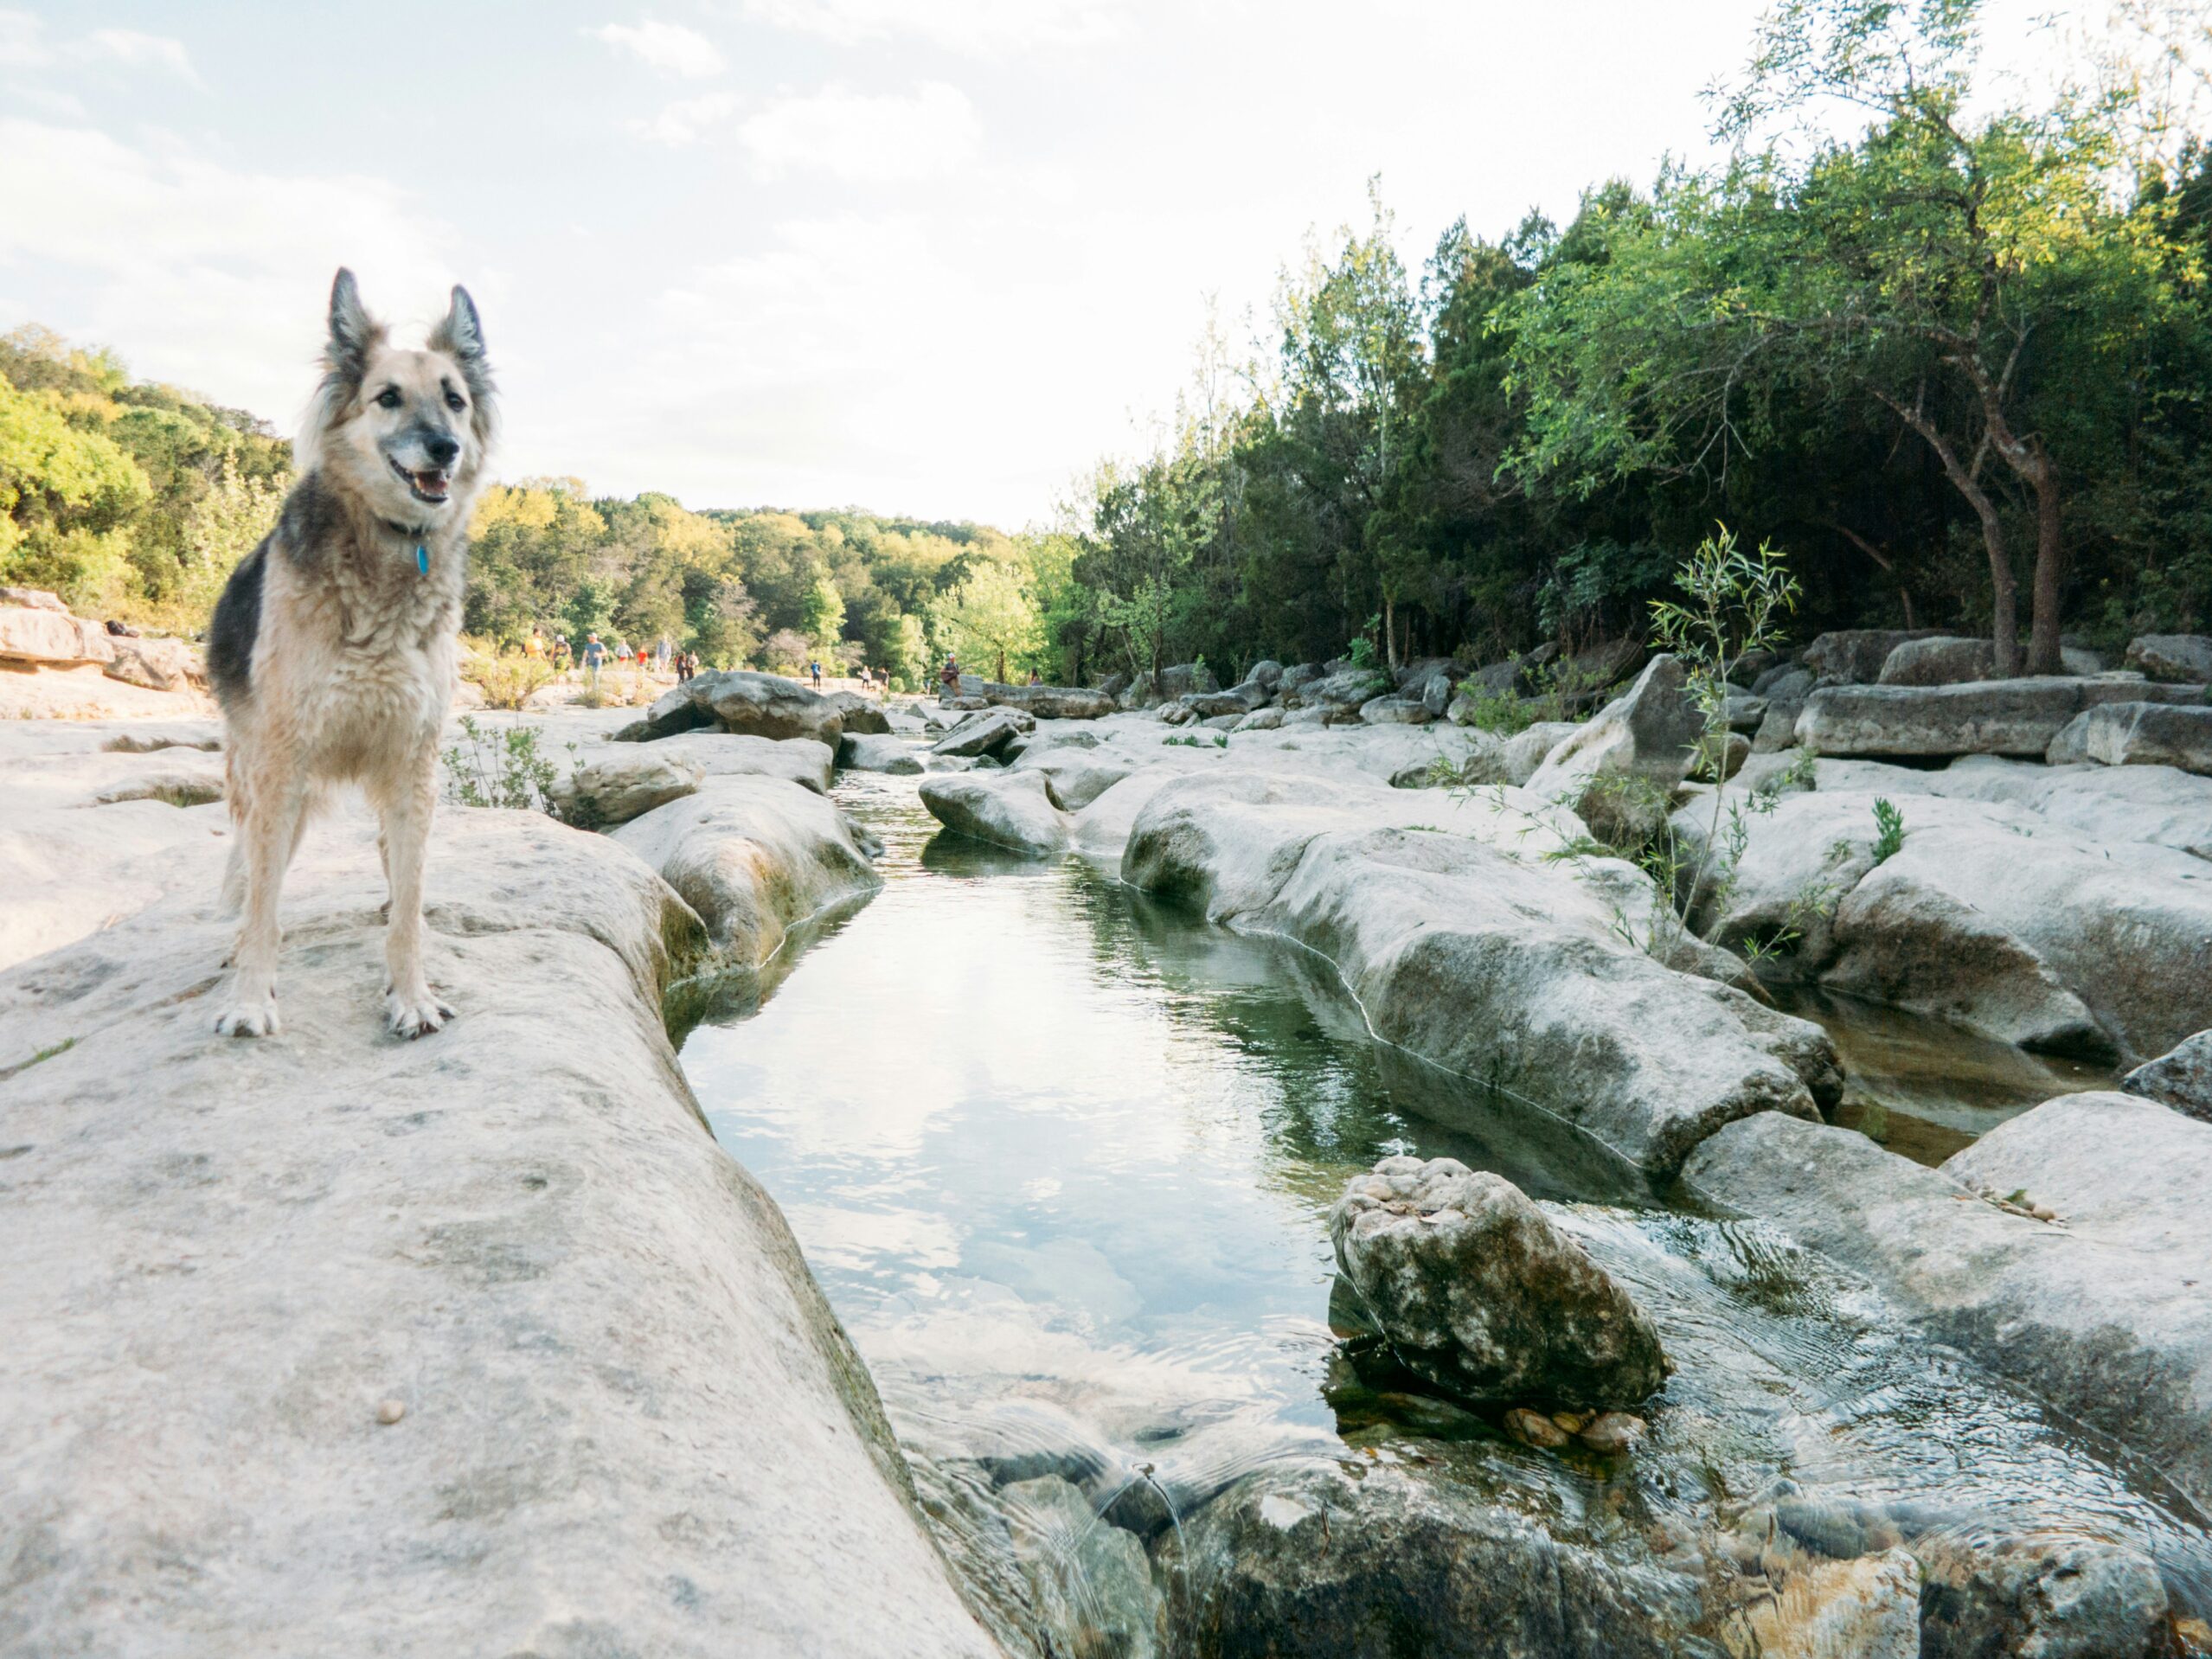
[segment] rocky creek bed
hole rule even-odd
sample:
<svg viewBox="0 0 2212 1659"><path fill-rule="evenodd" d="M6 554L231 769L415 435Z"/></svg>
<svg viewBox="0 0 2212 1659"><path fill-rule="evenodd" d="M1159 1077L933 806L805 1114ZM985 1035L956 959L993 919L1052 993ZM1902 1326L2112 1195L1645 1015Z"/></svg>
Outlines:
<svg viewBox="0 0 2212 1659"><path fill-rule="evenodd" d="M1439 743L1449 676L1375 698L1366 674L1278 676L1118 714L1100 695L991 687L963 730L750 676L708 676L651 709L542 714L564 814L446 813L428 918L463 1022L415 1047L376 1039L374 847L353 811L311 836L287 897L285 1039L242 1047L205 1029L227 927L210 903L225 834L208 722L22 722L3 735L0 981L0 1245L10 1252L0 1405L6 1645L33 1652L134 1649L850 1653L2173 1655L2211 1651L2212 1349L2201 1042L2110 1083L2205 1022L2204 778L2128 757L2154 702L2056 689L1808 702L1779 808L1754 825L1739 888L1661 931L1651 879L1588 840L1624 828L1609 776L1681 777L1674 669L1657 657L1588 725ZM1330 1220L1349 1179L1406 1154L1497 1173L1542 1204L1541 1230L1630 1297L1670 1370L1626 1430L1442 1394L1451 1356L1410 1348L1337 1274ZM1947 768L1876 756L1891 703L1927 714L1927 744L2005 740ZM1824 896L1777 994L1729 953ZM1910 799L1904 850L1870 849L1875 791ZM1478 787L1420 789L1440 755Z"/></svg>
<svg viewBox="0 0 2212 1659"><path fill-rule="evenodd" d="M884 890L856 914L828 922L766 1004L693 1032L683 1060L718 1137L778 1198L880 1387L946 1550L1009 1650L1042 1653L1736 1654L1893 1651L1878 1646L1803 1645L1842 1580L1896 1579L1869 1606L1911 1605L1909 1653L1999 1653L2041 1631L2049 1652L2166 1654L2212 1604L2212 1548L2193 1506L2160 1472L1926 1336L1876 1289L1761 1222L1723 1218L1580 1130L1378 1043L1330 964L1286 942L1236 935L1074 860L1024 860L925 819L908 779L848 773L833 793L886 843ZM1377 1356L1335 1285L1327 1217L1346 1179L1380 1157L1409 1152L1500 1171L1531 1194L1653 1317L1677 1367L1632 1454L1538 1451L1505 1433L1499 1413L1455 1406ZM2029 1080L2016 1069L1960 1110L2008 1113ZM844 1041L864 1009L873 1041Z"/></svg>

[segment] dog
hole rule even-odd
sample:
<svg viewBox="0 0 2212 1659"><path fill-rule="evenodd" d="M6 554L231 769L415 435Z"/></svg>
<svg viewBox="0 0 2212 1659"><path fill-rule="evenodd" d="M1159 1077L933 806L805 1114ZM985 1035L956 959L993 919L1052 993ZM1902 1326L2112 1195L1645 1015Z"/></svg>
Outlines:
<svg viewBox="0 0 2212 1659"><path fill-rule="evenodd" d="M401 1038L426 1036L455 1016L427 981L422 957L422 893L441 727L456 688L468 522L497 429L497 400L476 304L459 285L423 350L400 349L364 308L352 272L339 269L330 293L324 370L295 447L296 478L272 531L234 570L220 597L208 636L209 677L225 720L228 797L234 835L222 898L241 919L217 1032L247 1038L278 1033L279 900L285 872L325 790L356 781L380 817L378 844L388 887L386 1022Z"/></svg>

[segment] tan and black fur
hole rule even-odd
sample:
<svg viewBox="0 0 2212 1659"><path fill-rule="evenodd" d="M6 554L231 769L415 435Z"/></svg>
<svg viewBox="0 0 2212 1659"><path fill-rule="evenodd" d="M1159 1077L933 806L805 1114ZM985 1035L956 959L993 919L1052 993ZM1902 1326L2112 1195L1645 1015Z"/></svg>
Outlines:
<svg viewBox="0 0 2212 1659"><path fill-rule="evenodd" d="M459 286L423 350L397 349L362 305L352 273L341 269L332 288L324 373L296 447L298 477L272 531L231 575L208 633L209 673L226 720L228 799L235 835L223 896L242 913L230 986L215 1028L241 1037L275 1034L279 889L308 818L330 785L358 782L381 819L379 841L389 889L387 1020L395 1034L412 1038L436 1031L454 1011L433 991L423 964L421 900L440 728L455 689L468 522L497 428L494 393L476 306Z"/></svg>

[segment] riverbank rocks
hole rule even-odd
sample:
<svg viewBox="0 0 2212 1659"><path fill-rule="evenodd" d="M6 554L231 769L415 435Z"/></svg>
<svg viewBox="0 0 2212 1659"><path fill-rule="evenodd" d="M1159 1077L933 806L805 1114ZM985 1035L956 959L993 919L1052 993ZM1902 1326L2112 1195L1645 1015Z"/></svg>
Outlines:
<svg viewBox="0 0 2212 1659"><path fill-rule="evenodd" d="M1931 629L1899 630L1866 629L1831 631L1816 637L1798 656L1799 665L1811 673L1818 686L1862 685L1877 682L1892 653L1908 642L1942 636L1942 631ZM1754 690L1766 689L1754 682Z"/></svg>
<svg viewBox="0 0 2212 1659"><path fill-rule="evenodd" d="M864 735L885 735L892 730L891 722L882 701L852 690L841 690L826 694L823 699L838 714L841 734Z"/></svg>
<svg viewBox="0 0 2212 1659"><path fill-rule="evenodd" d="M930 774L920 787L921 804L948 830L1033 857L1049 857L1065 854L1070 844L1069 825L1048 793L1045 775L1035 771L1011 771L999 773Z"/></svg>
<svg viewBox="0 0 2212 1659"><path fill-rule="evenodd" d="M2145 1455L2198 1505L2212 1500L2212 1255L2201 1197L2212 1176L2212 1128L2151 1101L2117 1092L2088 1092L2051 1099L1990 1131L1935 1171L1890 1153L1857 1132L1766 1113L1728 1125L1699 1145L1682 1169L1684 1185L1706 1201L1766 1220L1873 1281L1934 1336ZM1983 1199L2018 1191L2055 1214L2058 1226Z"/></svg>
<svg viewBox="0 0 2212 1659"><path fill-rule="evenodd" d="M1920 1659L1984 1659L1984 1656L2035 1656L2036 1659L2164 1659L2170 1653L2168 1596L2156 1562L2141 1552L2093 1537L2057 1534L2002 1540L1992 1547L1951 1547L1923 1543Z"/></svg>
<svg viewBox="0 0 2212 1659"><path fill-rule="evenodd" d="M2046 676L1940 686L1853 685L1824 687L1809 695L1794 729L1798 743L1821 754L1940 758L1978 753L2042 758L2062 729L2083 711L2107 702L2198 702L2203 696L2200 687L2163 687L2124 679Z"/></svg>
<svg viewBox="0 0 2212 1659"><path fill-rule="evenodd" d="M2150 680L2202 685L2212 682L2212 637L2196 635L2139 636L2129 643L2122 666L2144 673Z"/></svg>
<svg viewBox="0 0 2212 1659"><path fill-rule="evenodd" d="M1016 708L1041 720L1095 720L1114 713L1118 705L1114 696L1100 690L1042 685L1015 685L985 682L982 695L988 704Z"/></svg>
<svg viewBox="0 0 2212 1659"><path fill-rule="evenodd" d="M1618 843L1640 841L1664 822L1673 795L1687 775L1704 726L1677 658L1665 653L1651 659L1630 689L1554 748L1524 785L1541 798L1559 801L1578 814L1600 839Z"/></svg>
<svg viewBox="0 0 2212 1659"><path fill-rule="evenodd" d="M1825 789L1782 796L1771 812L1747 816L1748 836L1723 905L1698 912L1700 932L1722 945L1796 932L1786 970L1837 990L1943 1019L2002 1041L2051 1051L2137 1059L2162 1053L2212 1022L2212 863L2164 847L2138 843L2114 857L2110 847L2018 807L1930 796L1897 798L1903 837L1894 855L1876 862L1875 792ZM1678 834L1703 833L1692 810L1676 817Z"/></svg>
<svg viewBox="0 0 2212 1659"><path fill-rule="evenodd" d="M1620 1287L1510 1182L1445 1157L1427 1162L1403 1155L1385 1159L1350 1182L1330 1214L1330 1235L1338 1265L1407 1366L1449 1394L1478 1403L1529 1403L1598 1411L1636 1406L1662 1387L1670 1368L1653 1325Z"/></svg>
<svg viewBox="0 0 2212 1659"><path fill-rule="evenodd" d="M2153 1100L2202 1122L2212 1123L2212 1029L2195 1034L2170 1052L2133 1070L2120 1080L2123 1092Z"/></svg>
<svg viewBox="0 0 2212 1659"><path fill-rule="evenodd" d="M834 775L835 747L809 738L779 740L730 734L715 730L697 730L657 740L651 753L697 771L702 778L753 776L783 778L822 796L827 794Z"/></svg>
<svg viewBox="0 0 2212 1659"><path fill-rule="evenodd" d="M0 660L35 667L106 664L116 655L112 640L99 623L76 618L65 610L40 605L0 606Z"/></svg>
<svg viewBox="0 0 2212 1659"><path fill-rule="evenodd" d="M1170 1578L1171 1651L1192 1659L1386 1659L1414 1652L1432 1659L1497 1659L1497 1656L1603 1656L1605 1659L1670 1659L1700 1614L1696 1585L1679 1574L1614 1560L1583 1545L1556 1540L1536 1521L1488 1503L1446 1479L1422 1479L1422 1471L1380 1463L1355 1468L1331 1464L1303 1469L1270 1468L1246 1476L1186 1520L1163 1555L1181 1567Z"/></svg>
<svg viewBox="0 0 2212 1659"><path fill-rule="evenodd" d="M1135 817L1120 866L1125 882L1202 909L1211 919L1241 932L1291 938L1330 961L1377 1036L1576 1125L1648 1172L1670 1175L1696 1141L1733 1118L1772 1109L1817 1119L1814 1090L1832 1099L1839 1086L1832 1048L1817 1028L1767 1009L1741 990L1670 970L1634 944L1633 919L1650 916L1649 878L1620 861L1551 862L1545 855L1569 845L1575 820L1528 791L1484 789L1461 798L1326 778L1227 771L1158 784ZM1134 777L1100 797L1095 814L1140 784Z"/></svg>
<svg viewBox="0 0 2212 1659"><path fill-rule="evenodd" d="M1863 760L1819 759L1813 769L1821 790L1886 796L1897 803L1919 794L2014 806L2113 849L2138 842L2173 848L2212 861L2212 778L2197 777L2168 766L2110 767L2095 763L2057 766L1990 756L1967 756L1934 771Z"/></svg>
<svg viewBox="0 0 2212 1659"><path fill-rule="evenodd" d="M1421 698L1398 694L1375 697L1358 706L1358 719L1368 725L1427 725L1437 717Z"/></svg>
<svg viewBox="0 0 2212 1659"><path fill-rule="evenodd" d="M1996 676L1994 642L1991 639L1946 636L1934 636L1902 641L1889 652L1875 679L1883 685L1928 686L1993 680Z"/></svg>
<svg viewBox="0 0 2212 1659"><path fill-rule="evenodd" d="M841 740L837 764L853 770L898 775L920 774L926 768L911 745L900 737L886 734L846 735Z"/></svg>
<svg viewBox="0 0 2212 1659"><path fill-rule="evenodd" d="M616 740L643 742L714 725L728 733L779 740L804 737L825 744L834 752L843 728L842 714L835 703L795 681L779 676L739 670L709 670L679 684L657 700L644 718L614 733Z"/></svg>
<svg viewBox="0 0 2212 1659"><path fill-rule="evenodd" d="M2093 762L2113 766L2136 765L2167 765L2200 776L2212 777L2212 705L2183 705L2130 701L2103 704L2079 714L2050 741L2046 758L2052 765Z"/></svg>
<svg viewBox="0 0 2212 1659"><path fill-rule="evenodd" d="M371 822L345 811L311 830L285 890L284 1034L253 1044L214 1034L207 999L236 926L212 904L221 842L189 811L144 804L190 829L213 857L167 866L170 900L0 976L0 1064L8 1066L0 1204L8 1341L0 1343L1 1648L13 1654L633 1653L700 1659L742 1652L834 1656L882 1652L994 1659L925 1528L875 1391L769 1197L706 1131L663 1027L663 988L699 940L698 918L624 847L535 813L455 809L440 812L428 873L428 970L460 1017L423 1042L393 1042L381 1029L384 894Z"/></svg>
<svg viewBox="0 0 2212 1659"><path fill-rule="evenodd" d="M789 928L807 916L879 887L882 881L845 817L824 797L796 784L768 777L728 776L706 779L696 793L648 812L612 831L612 838L657 873L705 923L708 940L725 964L741 969L757 968L780 949Z"/></svg>
<svg viewBox="0 0 2212 1659"><path fill-rule="evenodd" d="M1139 674L1117 700L1122 709L1144 708L1179 699L1194 693L1212 693L1221 689L1212 670L1202 663L1167 666L1156 679L1150 672Z"/></svg>
<svg viewBox="0 0 2212 1659"><path fill-rule="evenodd" d="M587 829L621 824L661 805L697 791L702 774L698 768L651 750L632 750L599 757L580 766L552 786L548 794L562 820Z"/></svg>
<svg viewBox="0 0 2212 1659"><path fill-rule="evenodd" d="M102 666L106 677L158 691L185 691L207 688L206 671L199 652L190 641L170 637L125 637L112 638L113 657Z"/></svg>
<svg viewBox="0 0 2212 1659"><path fill-rule="evenodd" d="M973 714L956 726L933 745L931 752L939 755L972 758L1001 753L1028 729L1016 714L999 708Z"/></svg>

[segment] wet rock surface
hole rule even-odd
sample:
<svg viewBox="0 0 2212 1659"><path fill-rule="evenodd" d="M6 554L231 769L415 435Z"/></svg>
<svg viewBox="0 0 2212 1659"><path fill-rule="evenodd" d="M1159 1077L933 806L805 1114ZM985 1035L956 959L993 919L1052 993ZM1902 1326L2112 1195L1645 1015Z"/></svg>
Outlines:
<svg viewBox="0 0 2212 1659"><path fill-rule="evenodd" d="M1332 962L1378 1035L1577 1124L1642 1168L1670 1174L1696 1141L1732 1118L1773 1109L1817 1118L1814 1088L1833 1091L1833 1054L1817 1029L1764 1008L1746 993L1670 970L1620 934L1620 907L1649 912L1646 878L1619 861L1594 860L1580 867L1544 860L1570 823L1527 791L1478 791L1461 801L1438 801L1430 791L1362 791L1323 779L1224 772L1162 785L1136 817L1121 864L1124 881L1177 900L1235 929L1293 938ZM1446 834L1378 825L1449 825Z"/></svg>
<svg viewBox="0 0 2212 1659"><path fill-rule="evenodd" d="M1555 1541L1539 1523L1399 1467L1330 1467L1253 1476L1234 1486L1182 1528L1170 1616L1177 1639L1170 1651L1196 1659L1395 1659L1412 1653L1443 1659L1501 1659L1513 1655L1608 1656L1610 1659L1655 1659L1677 1651L1673 1640L1699 1613L1694 1587L1665 1572L1624 1566L1584 1547Z"/></svg>
<svg viewBox="0 0 2212 1659"><path fill-rule="evenodd" d="M2154 1100L2201 1121L2212 1123L2212 1031L2204 1031L2190 1037L2170 1052L2132 1070L2123 1079L2120 1086L2125 1092Z"/></svg>
<svg viewBox="0 0 2212 1659"><path fill-rule="evenodd" d="M1637 1406L1663 1386L1669 1367L1651 1323L1627 1295L1511 1182L1495 1174L1473 1172L1455 1160L1397 1156L1351 1182L1330 1214L1330 1234L1338 1265L1406 1365L1448 1393L1475 1402L1529 1403L1602 1411Z"/></svg>
<svg viewBox="0 0 2212 1659"><path fill-rule="evenodd" d="M644 814L612 831L612 838L656 871L705 922L708 938L728 964L755 968L779 951L792 924L827 907L872 891L881 884L866 851L841 813L830 801L795 784L771 777L728 776L706 780L695 793Z"/></svg>
<svg viewBox="0 0 2212 1659"><path fill-rule="evenodd" d="M2202 1226L2201 1183L2212 1179L2212 1128L2145 1099L2101 1092L2060 1098L2009 1120L1933 1171L1901 1159L1855 1132L1768 1114L1730 1125L1700 1145L1683 1168L1686 1187L1724 1208L1760 1217L1873 1279L1937 1335L2065 1410L2145 1453L2197 1503L2212 1498L2212 1234ZM2028 1201L2004 1207L1990 1201L2018 1193Z"/></svg>

